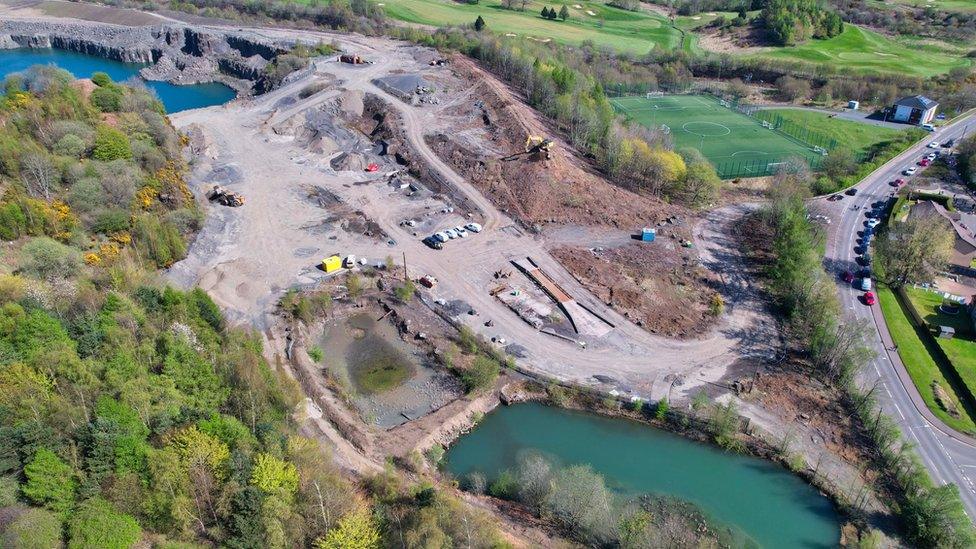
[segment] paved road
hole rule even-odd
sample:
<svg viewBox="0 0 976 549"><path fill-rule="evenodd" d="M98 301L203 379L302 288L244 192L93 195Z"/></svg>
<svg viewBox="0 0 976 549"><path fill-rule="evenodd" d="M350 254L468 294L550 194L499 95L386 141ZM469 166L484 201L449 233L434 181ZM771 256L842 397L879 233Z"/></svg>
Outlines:
<svg viewBox="0 0 976 549"><path fill-rule="evenodd" d="M914 445L935 481L957 485L970 518L976 518L976 441L954 432L943 424L929 411L908 375L897 353L887 351L893 346L879 306L867 307L861 300L861 293L838 279L842 303L847 317L868 322L874 327L869 340L877 355L863 374L861 382L868 386L878 382L881 408L898 423L906 440ZM927 151L926 144L932 140L943 141L960 136L969 124L976 129L976 114L972 114L953 123L897 157L858 184L858 195L836 202L818 201L823 208L829 211L835 223L827 246L826 265L829 271L839 273L845 270L857 271L854 250L866 220L864 213L871 203L888 197L894 189L888 183L901 176L900 171L917 161ZM851 208L856 205L861 206L857 211Z"/></svg>

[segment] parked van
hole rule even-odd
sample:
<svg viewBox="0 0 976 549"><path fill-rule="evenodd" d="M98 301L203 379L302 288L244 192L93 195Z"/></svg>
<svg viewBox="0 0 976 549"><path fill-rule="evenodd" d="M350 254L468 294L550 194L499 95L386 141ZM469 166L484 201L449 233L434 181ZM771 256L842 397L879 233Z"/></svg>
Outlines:
<svg viewBox="0 0 976 549"><path fill-rule="evenodd" d="M921 128L927 131L933 132L937 130L936 129L934 125L928 123L921 125Z"/></svg>
<svg viewBox="0 0 976 549"><path fill-rule="evenodd" d="M870 291L872 286L872 282L870 278L866 277L861 279L860 289L863 291Z"/></svg>

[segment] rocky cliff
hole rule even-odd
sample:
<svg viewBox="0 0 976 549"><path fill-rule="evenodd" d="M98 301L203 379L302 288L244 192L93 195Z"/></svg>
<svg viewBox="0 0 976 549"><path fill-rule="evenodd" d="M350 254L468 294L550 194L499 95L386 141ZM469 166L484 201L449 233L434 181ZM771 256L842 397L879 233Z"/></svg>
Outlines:
<svg viewBox="0 0 976 549"><path fill-rule="evenodd" d="M290 44L276 43L240 32L223 31L176 24L150 27L130 27L88 22L61 22L20 20L0 21L0 49L27 48L53 48L82 53L124 62L147 64L140 74L148 80L156 80L184 84L212 81L224 82L242 93L252 92L255 81L260 79L266 65L278 55L288 51Z"/></svg>

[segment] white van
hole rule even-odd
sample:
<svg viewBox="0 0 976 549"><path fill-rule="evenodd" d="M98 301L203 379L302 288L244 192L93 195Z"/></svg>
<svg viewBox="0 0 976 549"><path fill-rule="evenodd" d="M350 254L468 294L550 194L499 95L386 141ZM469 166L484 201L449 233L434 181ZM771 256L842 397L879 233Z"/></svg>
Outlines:
<svg viewBox="0 0 976 549"><path fill-rule="evenodd" d="M933 132L937 130L936 129L934 125L928 123L921 125L921 128L927 131Z"/></svg>
<svg viewBox="0 0 976 549"><path fill-rule="evenodd" d="M865 277L861 279L860 289L863 291L870 291L872 286L872 282L870 278L866 277Z"/></svg>

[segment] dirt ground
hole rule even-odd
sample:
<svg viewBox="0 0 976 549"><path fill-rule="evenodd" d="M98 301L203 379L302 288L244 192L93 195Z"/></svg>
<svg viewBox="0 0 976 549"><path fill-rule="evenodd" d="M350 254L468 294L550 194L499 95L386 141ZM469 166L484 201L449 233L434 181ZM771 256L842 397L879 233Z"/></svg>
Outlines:
<svg viewBox="0 0 976 549"><path fill-rule="evenodd" d="M462 92L475 100L459 103L445 110L449 127L438 128L425 137L431 148L463 176L468 179L500 209L526 227L549 224L602 225L625 228L632 228L651 224L680 211L677 207L665 204L658 199L634 193L614 185L593 172L592 168L574 153L571 147L543 123L539 114L523 103L506 86L465 58L455 55L451 60L451 69L471 86ZM510 155L523 150L527 135L547 136L556 142L551 160L526 156L508 159Z"/></svg>
<svg viewBox="0 0 976 549"><path fill-rule="evenodd" d="M718 294L711 288L718 283L717 278L698 264L696 251L681 247L676 240L660 237L653 243L634 242L620 247L594 249L562 247L552 251L553 255L596 296L631 321L653 333L680 338L700 336L717 318L708 311L711 299ZM648 265L655 265L653 270L648 270Z"/></svg>

